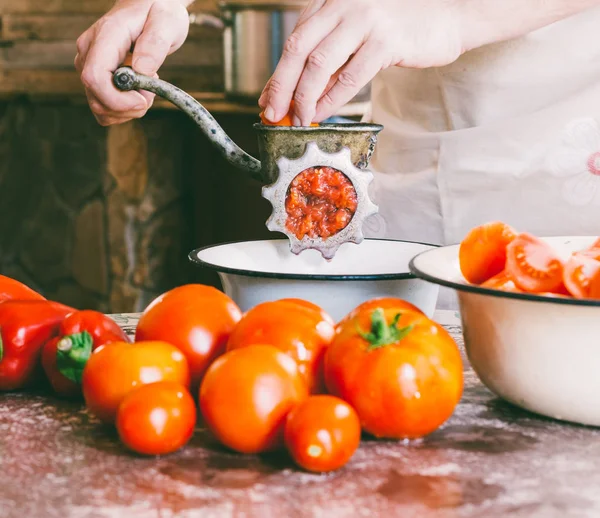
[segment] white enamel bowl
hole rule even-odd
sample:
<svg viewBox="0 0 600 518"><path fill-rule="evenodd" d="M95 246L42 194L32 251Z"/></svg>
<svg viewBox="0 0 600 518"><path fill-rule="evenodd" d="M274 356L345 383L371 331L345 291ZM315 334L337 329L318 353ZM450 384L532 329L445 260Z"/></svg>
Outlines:
<svg viewBox="0 0 600 518"><path fill-rule="evenodd" d="M342 245L331 262L324 260L318 251L307 250L297 255L290 253L288 239L271 240L236 242L205 247L191 252L189 257L193 263L217 271L225 292L245 311L262 302L292 297L304 299L320 305L336 322L361 303L372 298L387 296L399 297L412 303L429 316L433 315L436 306L439 290L438 286L420 280L409 272L408 263L414 256L435 246L420 243L373 239L366 239L359 245L348 243Z"/></svg>
<svg viewBox="0 0 600 518"><path fill-rule="evenodd" d="M600 301L559 298L504 292L467 285L460 271L458 257L458 244L434 249L418 255L410 263L410 270L420 278L440 286L450 287L457 291L467 355L474 370L484 384L500 397L527 410L552 418L600 427ZM592 244L597 237L557 237L544 239L566 258L573 251L580 250Z"/></svg>

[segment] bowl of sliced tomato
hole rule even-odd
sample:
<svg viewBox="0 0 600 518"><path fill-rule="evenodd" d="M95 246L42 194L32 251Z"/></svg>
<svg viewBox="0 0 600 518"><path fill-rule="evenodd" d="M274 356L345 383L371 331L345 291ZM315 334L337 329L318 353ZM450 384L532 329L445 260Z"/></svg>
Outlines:
<svg viewBox="0 0 600 518"><path fill-rule="evenodd" d="M438 300L439 287L419 279L409 271L408 265L411 258L423 251L433 249L435 245L421 243L380 239L366 239L358 246L352 243L346 243L341 246L332 260L326 261L317 250L306 250L297 255L290 252L288 239L234 242L208 246L192 251L188 256L194 264L218 272L225 293L233 299L244 312L261 303L292 296L309 301L321 307L337 321L361 303L378 297L394 297L403 299L415 305L429 317L433 315Z"/></svg>
<svg viewBox="0 0 600 518"><path fill-rule="evenodd" d="M491 222L471 230L460 244L441 247L420 253L410 263L410 271L423 280L455 290L458 296L466 352L476 374L487 387L503 399L525 409L551 418L600 427L600 407L597 403L597 396L600 392L600 377L597 373L600 366L600 241L596 236L539 237L526 232L520 232L501 222Z"/></svg>

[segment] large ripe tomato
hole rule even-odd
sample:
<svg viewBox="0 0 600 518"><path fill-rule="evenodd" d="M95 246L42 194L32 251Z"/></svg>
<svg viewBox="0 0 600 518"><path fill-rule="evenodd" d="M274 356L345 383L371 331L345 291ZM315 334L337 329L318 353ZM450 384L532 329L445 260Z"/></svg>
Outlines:
<svg viewBox="0 0 600 518"><path fill-rule="evenodd" d="M183 447L192 437L197 417L195 402L185 386L172 382L158 382L145 385L133 390L124 398L119 407L116 422L116 426L120 439L126 447L138 453L148 455L162 455L174 452Z"/></svg>
<svg viewBox="0 0 600 518"><path fill-rule="evenodd" d="M431 433L451 416L462 395L463 383L463 367L458 347L447 332L442 327L421 314L389 308L363 312L347 323L328 348L325 359L325 379L330 393L347 401L358 413L363 430L377 437L386 438L418 438Z"/></svg>
<svg viewBox="0 0 600 518"><path fill-rule="evenodd" d="M289 355L297 362L299 370L312 394L324 391L323 370L323 361L324 353L335 333L334 321L319 308L314 310L311 304L303 304L293 300L278 300L278 301L262 303L247 311L231 334L226 349L230 351L256 344L272 345Z"/></svg>
<svg viewBox="0 0 600 518"><path fill-rule="evenodd" d="M382 297L371 299L362 303L345 316L336 326L338 330L346 325L346 323L354 318L361 313L371 311L378 308L386 309L391 308L398 310L415 312L419 314L424 314L421 310L411 303L402 299L394 297Z"/></svg>
<svg viewBox="0 0 600 518"><path fill-rule="evenodd" d="M213 435L225 446L241 453L258 453L276 449L282 447L285 421L288 412L297 404L308 396L307 388L293 359L272 346L266 345L253 345L229 352L217 359L207 371L200 388L199 397L200 410L206 425Z"/></svg>
<svg viewBox="0 0 600 518"><path fill-rule="evenodd" d="M143 341L132 344L125 342L112 342L96 349L91 355L84 369L82 379L82 391L88 409L101 420L107 423L113 423L119 406L126 395L140 385L163 381L172 381L189 387L190 378L188 363L181 351L169 343L157 341Z"/></svg>
<svg viewBox="0 0 600 518"><path fill-rule="evenodd" d="M564 293L563 274L563 262L559 255L553 250L551 246L540 239L528 233L520 233L507 247L506 271L518 288L524 291L533 293L550 292Z"/></svg>
<svg viewBox="0 0 600 518"><path fill-rule="evenodd" d="M146 340L158 340L168 342L179 348L185 355L189 363L191 374L192 390L196 391L206 370L213 360L224 352L230 334L242 315L241 310L227 295L213 287L195 284L191 284L176 288L160 296L151 303L142 314L136 329L135 341Z"/></svg>
<svg viewBox="0 0 600 518"><path fill-rule="evenodd" d="M574 298L583 299L590 298L593 279L600 273L600 262L588 254L580 253L574 253L564 266L563 273L563 280L567 290Z"/></svg>
<svg viewBox="0 0 600 518"><path fill-rule="evenodd" d="M467 281L474 284L479 284L500 273L505 268L506 258L506 247L514 238L516 234L512 227L502 222L490 222L472 229L462 241L459 248L459 261L461 272Z"/></svg>
<svg viewBox="0 0 600 518"><path fill-rule="evenodd" d="M328 395L316 395L308 398L293 409L287 417L285 429L285 440L286 446L296 464L307 470L317 472L326 472L339 469L348 462L359 446L361 437L360 421L354 409L344 401L336 397Z"/></svg>

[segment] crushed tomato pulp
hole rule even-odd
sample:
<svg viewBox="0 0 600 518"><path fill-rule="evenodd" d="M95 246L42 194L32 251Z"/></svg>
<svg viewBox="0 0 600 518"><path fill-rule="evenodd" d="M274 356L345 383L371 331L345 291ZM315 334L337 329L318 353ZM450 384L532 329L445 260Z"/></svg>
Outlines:
<svg viewBox="0 0 600 518"><path fill-rule="evenodd" d="M352 182L339 170L329 167L318 167L307 168L292 180L288 190L285 203L287 215L286 228L299 239L306 237L326 239L342 230L350 223L357 209L357 194Z"/></svg>

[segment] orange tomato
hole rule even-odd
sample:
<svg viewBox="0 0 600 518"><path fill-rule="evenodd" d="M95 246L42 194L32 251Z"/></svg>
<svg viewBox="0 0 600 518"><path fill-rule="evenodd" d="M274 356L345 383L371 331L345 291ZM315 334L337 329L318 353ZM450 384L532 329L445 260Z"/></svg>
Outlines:
<svg viewBox="0 0 600 518"><path fill-rule="evenodd" d="M570 295L578 299L583 299L590 298L590 291L592 287L592 281L600 273L600 262L587 254L581 253L574 253L564 266L563 273L563 282Z"/></svg>
<svg viewBox="0 0 600 518"><path fill-rule="evenodd" d="M459 261L461 272L467 281L474 284L479 284L504 271L506 260L506 247L514 238L516 234L512 227L504 223L495 221L473 228L462 241L459 248Z"/></svg>
<svg viewBox="0 0 600 518"><path fill-rule="evenodd" d="M378 308L386 309L391 308L398 310L415 312L419 314L424 314L421 310L411 303L402 299L391 297L382 297L371 299L362 303L354 309L339 322L336 327L338 329L344 327L346 323L356 317L357 314L364 312L368 312Z"/></svg>
<svg viewBox="0 0 600 518"><path fill-rule="evenodd" d="M310 397L295 407L288 415L285 428L285 441L287 448L296 464L309 471L320 472L327 472L339 469L349 461L359 446L361 437L360 421L354 409L344 401L336 397L328 395L318 395Z"/></svg>
<svg viewBox="0 0 600 518"><path fill-rule="evenodd" d="M230 351L256 344L271 345L290 356L296 361L300 373L306 382L311 393L319 393L324 390L323 369L323 359L325 351L334 336L335 328L333 320L320 309L314 309L310 303L301 304L293 300L280 300L259 304L246 312L231 334L226 349Z"/></svg>
<svg viewBox="0 0 600 518"><path fill-rule="evenodd" d="M147 455L161 455L175 452L184 446L192 437L196 421L196 408L195 403L187 388L180 384L173 382L157 382L142 386L130 392L123 400L118 409L116 426L120 439L126 447L135 452Z"/></svg>
<svg viewBox="0 0 600 518"><path fill-rule="evenodd" d="M137 326L135 337L136 341L157 340L171 343L183 352L187 359L190 367L192 388L195 392L199 386L204 373L213 360L224 352L230 334L242 315L241 311L232 299L214 287L196 284L189 284L171 290L158 297L144 311Z"/></svg>
<svg viewBox="0 0 600 518"><path fill-rule="evenodd" d="M388 308L365 311L355 316L336 337L326 352L325 361L325 380L330 393L348 402L358 413L363 430L377 437L386 438L418 438L431 433L451 416L462 395L463 385L463 366L458 347L445 329L423 315L401 309Z"/></svg>
<svg viewBox="0 0 600 518"><path fill-rule="evenodd" d="M168 343L157 341L143 341L132 344L125 342L112 342L96 349L91 355L84 369L82 379L82 392L89 411L105 423L113 423L119 406L126 395L140 385L163 381L173 381L188 387L190 382L188 362L180 350Z"/></svg>
<svg viewBox="0 0 600 518"><path fill-rule="evenodd" d="M308 396L307 389L294 360L274 347L267 345L253 345L226 353L215 361L207 371L200 388L199 397L200 410L207 428L224 445L233 450L243 453L259 453L280 448L283 444L285 419L289 411L297 404Z"/></svg>
<svg viewBox="0 0 600 518"><path fill-rule="evenodd" d="M516 286L514 282L505 270L491 278L481 284L482 287L504 291L513 292L522 292Z"/></svg>
<svg viewBox="0 0 600 518"><path fill-rule="evenodd" d="M518 288L524 291L533 293L550 292L564 293L563 276L563 263L561 259L551 246L540 239L528 233L520 233L507 247L506 269L508 274Z"/></svg>
<svg viewBox="0 0 600 518"><path fill-rule="evenodd" d="M285 126L293 126L292 118L294 110L294 101L292 100L290 104L290 108L288 112L281 120L276 122L268 120L265 115L263 110L260 115L261 122L266 125ZM320 125L317 123L311 123L310 126L313 127L317 127Z"/></svg>

